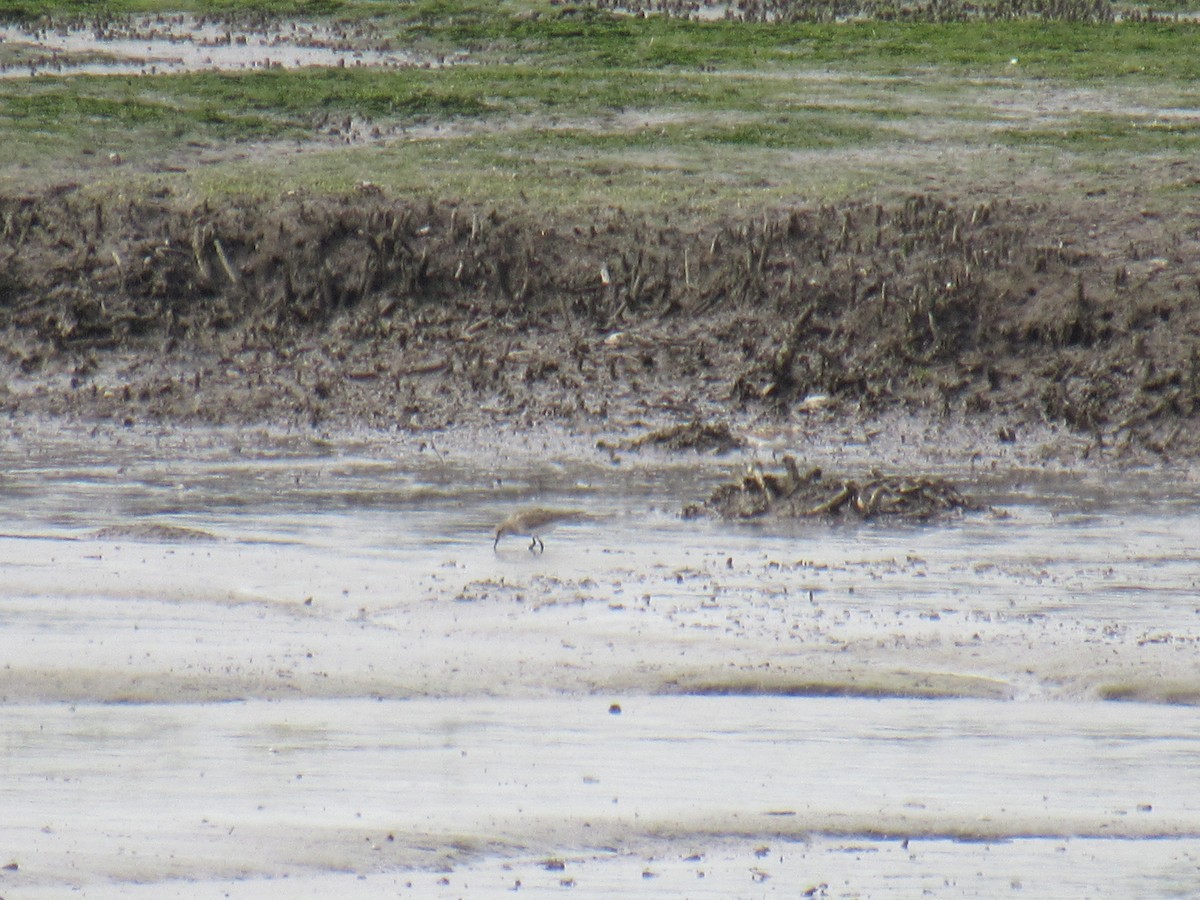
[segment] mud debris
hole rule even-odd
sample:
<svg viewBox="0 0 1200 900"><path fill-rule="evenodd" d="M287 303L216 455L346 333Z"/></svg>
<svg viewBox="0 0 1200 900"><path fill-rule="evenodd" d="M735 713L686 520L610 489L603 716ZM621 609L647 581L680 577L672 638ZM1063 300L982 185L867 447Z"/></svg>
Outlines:
<svg viewBox="0 0 1200 900"><path fill-rule="evenodd" d="M217 536L205 530L157 523L129 523L106 526L92 533L91 537L98 540L114 541L125 540L152 543L185 543L219 541Z"/></svg>
<svg viewBox="0 0 1200 900"><path fill-rule="evenodd" d="M674 452L691 451L721 455L746 447L746 439L734 433L726 422L707 422L697 419L690 422L657 429L637 438L620 441L597 441L597 449L610 451L627 450L636 450L646 447L654 447Z"/></svg>
<svg viewBox="0 0 1200 900"><path fill-rule="evenodd" d="M709 515L728 520L775 519L875 520L880 519L921 522L984 509L947 480L929 476L872 474L864 481L838 477L827 478L820 468L801 469L793 456L783 456L783 473L766 472L758 463L751 464L746 475L739 480L720 485L704 503L688 505L683 511L683 518L697 518Z"/></svg>

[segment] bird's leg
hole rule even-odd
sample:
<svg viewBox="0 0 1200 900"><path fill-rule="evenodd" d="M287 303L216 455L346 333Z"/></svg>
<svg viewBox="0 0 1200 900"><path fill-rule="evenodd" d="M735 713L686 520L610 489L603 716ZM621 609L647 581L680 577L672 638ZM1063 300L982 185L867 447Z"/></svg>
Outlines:
<svg viewBox="0 0 1200 900"><path fill-rule="evenodd" d="M536 552L536 549L538 540L536 536L531 536L531 542L529 546L530 553Z"/></svg>
<svg viewBox="0 0 1200 900"><path fill-rule="evenodd" d="M537 547L539 552L544 552L544 544L540 538L535 535L532 539L530 546L530 551L534 552Z"/></svg>
<svg viewBox="0 0 1200 900"><path fill-rule="evenodd" d="M498 552L498 542L501 536L497 535L494 542L494 552Z"/></svg>

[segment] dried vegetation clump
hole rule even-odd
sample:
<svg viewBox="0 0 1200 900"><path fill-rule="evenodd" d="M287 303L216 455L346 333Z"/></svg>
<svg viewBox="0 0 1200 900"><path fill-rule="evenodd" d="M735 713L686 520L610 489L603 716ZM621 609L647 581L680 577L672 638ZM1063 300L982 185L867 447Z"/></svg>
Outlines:
<svg viewBox="0 0 1200 900"><path fill-rule="evenodd" d="M994 201L956 206L924 194L889 204L854 202L772 210L745 217L680 220L609 210L579 222L521 209L483 209L460 203L399 201L368 188L345 196L287 196L274 201L190 204L169 195L120 200L71 190L46 195L0 197L0 365L23 375L69 372L68 389L43 388L36 401L46 411L124 417L142 414L214 420L276 418L438 425L502 415L522 421L606 417L615 404L635 416L666 410L677 420L806 411L811 396L827 397L830 410L908 407L995 417L1009 435L1026 422L1064 424L1104 447L1142 446L1166 453L1195 452L1200 391L1200 233L1142 221L1086 231L1060 212L1042 205ZM239 395L213 394L234 372ZM7 399L10 410L35 398Z"/></svg>
<svg viewBox="0 0 1200 900"><path fill-rule="evenodd" d="M763 519L890 520L923 522L982 508L945 479L922 476L887 476L877 473L862 481L842 478L826 478L819 467L802 471L793 457L783 456L783 473L766 473L757 463L739 480L720 485L704 503L685 507L683 514L686 519L710 515L729 520Z"/></svg>

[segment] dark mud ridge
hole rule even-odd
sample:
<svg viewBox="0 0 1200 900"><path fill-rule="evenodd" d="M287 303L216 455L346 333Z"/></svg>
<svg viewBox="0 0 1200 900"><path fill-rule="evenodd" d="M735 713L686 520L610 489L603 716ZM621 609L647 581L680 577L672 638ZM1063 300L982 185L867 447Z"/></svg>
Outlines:
<svg viewBox="0 0 1200 900"><path fill-rule="evenodd" d="M132 422L150 419L424 428L503 421L519 427L541 423L747 421L821 406L861 417L900 409L986 420L999 441L1011 440L1027 423L1051 423L1076 432L1112 454L1194 456L1200 448L1200 263L1194 224L1117 224L1081 231L1072 212L1003 200L958 207L925 195L888 205L862 203L765 211L750 218L674 221L610 210L586 221L568 221L527 209L491 210L458 203L399 201L369 189L345 196L298 196L217 206L171 196L103 197L69 187L42 195L0 197L0 409Z"/></svg>

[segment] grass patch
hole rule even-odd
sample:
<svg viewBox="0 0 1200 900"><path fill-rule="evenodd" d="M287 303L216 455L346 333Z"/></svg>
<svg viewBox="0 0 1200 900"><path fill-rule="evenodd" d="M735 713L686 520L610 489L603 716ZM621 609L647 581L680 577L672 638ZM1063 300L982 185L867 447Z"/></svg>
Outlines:
<svg viewBox="0 0 1200 900"><path fill-rule="evenodd" d="M1094 25L1025 21L973 21L944 24L857 21L843 24L761 24L622 17L587 9L570 12L540 0L485 2L481 0L270 0L256 4L192 0L171 5L196 13L369 17L375 30L402 48L472 53L468 65L394 70L359 68L175 74L151 77L87 76L0 81L0 143L11 150L0 177L23 182L31 170L49 178L77 167L80 152L115 151L127 160L173 158L192 144L327 139L318 124L351 116L398 132L398 139L354 148L327 143L309 158L238 164L188 174L201 189L346 188L366 179L407 191L431 189L487 197L536 197L561 205L581 197L625 203L768 202L793 192L832 196L878 183L901 153L926 144L1034 156L1065 148L1100 164L1107 152L1194 154L1198 127L1186 121L1147 122L1145 105L1189 107L1200 79L1199 28L1190 23ZM1051 124L1021 111L1028 93L1077 87L1107 90L1113 111L1095 115L1070 114ZM106 2L0 0L0 15L156 12L162 4L130 0ZM403 140L411 126L440 127L436 140ZM878 159L848 166L838 155L844 151L874 152ZM1124 115L1118 96L1142 96ZM813 170L801 172L794 160L801 150Z"/></svg>
<svg viewBox="0 0 1200 900"><path fill-rule="evenodd" d="M117 137L137 148L147 141L242 140L311 136L313 119L324 113L353 114L365 117L416 120L443 120L486 113L491 108L475 96L461 93L452 85L426 78L410 79L403 73L371 73L333 69L273 71L247 73L210 72L160 76L152 78L83 76L40 78L34 83L18 80L0 81L0 135L14 142L31 133L60 137L64 154L74 152L79 139Z"/></svg>
<svg viewBox="0 0 1200 900"><path fill-rule="evenodd" d="M680 122L670 121L618 130L573 127L535 130L507 136L503 143L515 152L539 153L590 152L610 154L628 151L681 151L709 146L749 149L792 150L827 149L879 142L890 137L889 132L869 124L856 124L845 112L814 110L797 110L785 116L768 121L757 119L723 122L701 117Z"/></svg>
<svg viewBox="0 0 1200 900"><path fill-rule="evenodd" d="M310 134L310 129L273 114L219 104L200 97L175 98L133 90L126 79L95 80L61 79L39 79L32 88L28 82L0 81L0 137L6 148L7 166L0 167L0 173L14 166L45 168L59 166L66 172L74 168L78 154L98 151L117 152L131 159L148 158L160 160L181 144L198 141L243 142Z"/></svg>
<svg viewBox="0 0 1200 900"><path fill-rule="evenodd" d="M412 119L450 118L481 115L494 109L474 91L450 79L436 78L427 70L375 71L359 69L320 68L316 69L262 71L248 74L207 72L173 76L163 80L160 88L178 98L194 97L232 109L247 109L299 117L311 117L323 112L350 113L370 118L392 117Z"/></svg>
<svg viewBox="0 0 1200 900"><path fill-rule="evenodd" d="M1200 144L1200 124L1186 120L1145 120L1098 114L1078 117L1060 126L1048 128L1005 129L999 133L1000 140L1011 146L1043 146L1056 147L1078 153L1094 153L1116 151L1152 154L1165 152L1194 153Z"/></svg>
<svg viewBox="0 0 1200 900"><path fill-rule="evenodd" d="M232 113L212 103L197 103L186 109L173 104L145 98L129 99L64 92L38 92L8 98L0 111L0 118L19 124L23 128L46 133L83 130L93 133L98 131L119 133L134 129L156 128L164 133L178 134L202 132L213 138L240 140L277 136L290 130L287 124L274 119L242 111Z"/></svg>
<svg viewBox="0 0 1200 900"><path fill-rule="evenodd" d="M228 0L177 0L170 8L193 13L372 19L378 27L404 43L453 51L465 50L497 60L571 69L668 70L763 70L782 66L887 73L933 70L956 74L1004 74L1012 58L1019 59L1023 72L1037 77L1082 80L1138 76L1184 80L1200 78L1200 55L1194 52L1200 28L1192 22L1083 24L1022 19L944 23L856 21L839 24L704 22L658 16L639 19L586 8L565 10L545 2L484 2L480 0L416 0L407 3L364 0L261 0L251 3ZM161 12L163 4L142 0L0 0L0 18L28 18L43 14L93 15Z"/></svg>
<svg viewBox="0 0 1200 900"><path fill-rule="evenodd" d="M836 160L841 151L897 139L890 133L845 122L841 110L799 110L785 121L761 122L753 118L671 118L657 123L629 125L623 117L581 125L565 123L548 129L535 118L507 122L502 129L485 122L460 134L423 130L385 144L295 155L283 167L251 160L198 171L178 178L175 186L207 195L247 192L257 195L308 189L346 191L365 181L402 196L459 197L482 203L530 203L562 211L614 206L645 210L669 208L681 213L744 205L837 200L869 188L876 182L852 166L823 164L821 159Z"/></svg>

